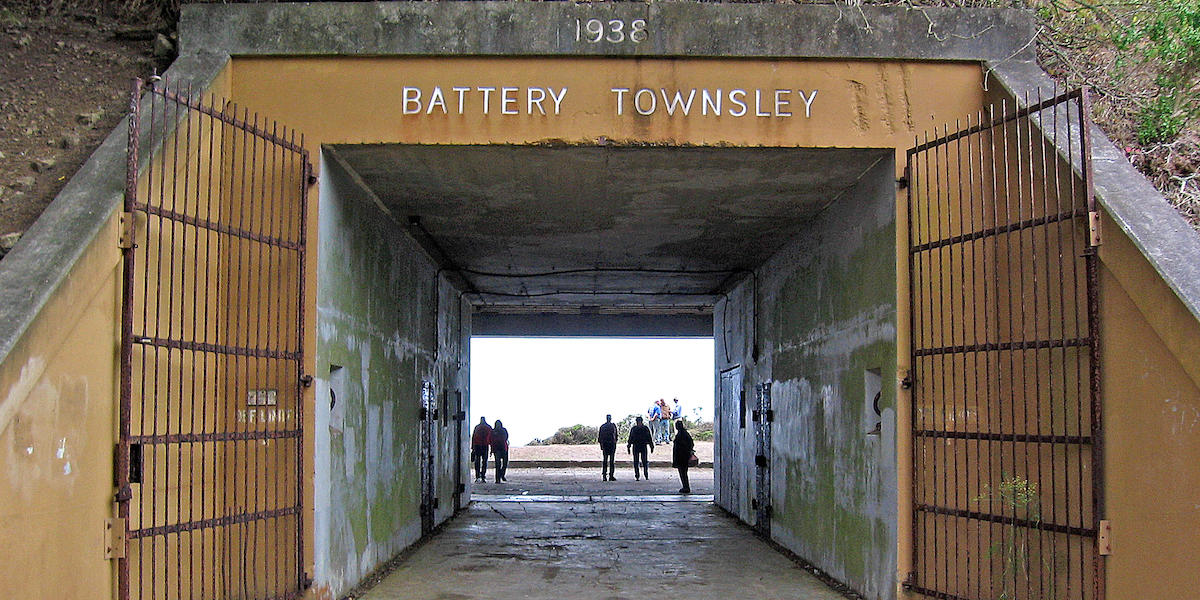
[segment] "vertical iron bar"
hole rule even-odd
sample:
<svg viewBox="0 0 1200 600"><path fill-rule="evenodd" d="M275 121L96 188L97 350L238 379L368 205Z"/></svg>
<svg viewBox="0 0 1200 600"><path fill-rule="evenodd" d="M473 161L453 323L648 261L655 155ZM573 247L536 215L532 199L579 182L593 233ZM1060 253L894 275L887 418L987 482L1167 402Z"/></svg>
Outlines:
<svg viewBox="0 0 1200 600"><path fill-rule="evenodd" d="M204 232L204 258L203 265L206 275L202 280L204 284L204 295L202 339L203 343L210 344L215 342L210 336L209 317L213 300L210 296L211 289L219 284L219 277L212 277L210 270L214 260L212 249L213 232ZM213 177L214 170L217 122L217 118L208 118L208 159L206 183L206 191L205 220L211 223L220 221L213 219L213 204L219 201L220 193L214 199L214 187L220 188L220 184L214 185ZM208 485L208 454L213 442L201 443L201 480L200 511L201 519L208 519L214 517L209 512L209 496L212 492ZM204 433L210 433L208 424L210 396L209 383L209 368L210 356L205 353L201 376L201 392L202 402L200 431ZM207 598L207 578L203 577L210 555L216 555L215 543L209 552L206 541L210 533L203 530L200 534L201 573L200 584L200 598ZM209 106L215 106L214 99L210 93ZM219 179L221 171L216 170Z"/></svg>
<svg viewBox="0 0 1200 600"><path fill-rule="evenodd" d="M119 444L116 461L118 518L128 530L132 492L129 474L130 432L132 389L132 363L135 254L134 233L134 211L137 201L142 84L141 79L134 79L129 107L125 193L123 201L123 212L127 219L129 247L122 249L122 299L120 365ZM124 548L120 549L117 568L118 580L118 600L129 600L129 574L128 541Z"/></svg>
<svg viewBox="0 0 1200 600"><path fill-rule="evenodd" d="M978 271L981 253L978 247L983 240L973 240L964 247L964 253L970 255L969 282L970 297L971 337L963 342L979 346L987 341L981 338L978 318L981 308L979 304ZM976 231L981 227L976 224L976 207L979 203L975 191L975 167L972 140L978 140L978 134L966 136L967 183L966 212L970 217L965 231ZM970 371L974 383L973 390L975 425L972 429L983 432L985 428L981 410L981 384L980 359L987 360L987 351L978 351L973 354L972 367ZM982 553L980 545L982 522L975 520L975 548L976 564L974 570L971 569L971 550L967 549L966 582L969 591L977 594L979 590L979 578L982 571ZM966 494L967 504L964 508L969 510L974 488L971 484L971 475L975 474L977 484L980 472L982 440L974 440L974 463L967 466ZM966 119L968 131L973 129L972 118L969 114ZM963 448L966 459L970 463L971 454L969 448ZM968 288L964 277L964 289ZM975 575L973 583L971 574Z"/></svg>
<svg viewBox="0 0 1200 600"><path fill-rule="evenodd" d="M965 317L965 307L966 293L964 284L965 278L964 252L960 244L947 246L950 256L950 296L951 306L950 341L951 345L966 345L965 321L962 327L956 327L956 319ZM969 353L963 353L961 366L957 364L959 359L951 358L954 370L951 377L953 388L949 396L955 399L952 409L954 431L961 430L961 419L965 417L966 407L965 400L960 408L957 398L965 398L965 373ZM958 228L953 227L953 213L948 214L949 235L964 234L962 200L963 202L961 136L954 141L955 156L954 161L957 195ZM959 440L953 440L948 447L952 449L953 477L953 509L964 508L960 502ZM953 517L954 531L954 553L959 556L963 555L959 541L960 517ZM960 575L961 570L956 562L954 569L954 594L962 594ZM956 279L954 272L954 254L959 254L959 273ZM954 291L954 283L957 279L959 286L957 306ZM961 131L961 121L956 119L956 131ZM966 563L969 570L970 555L966 553ZM947 156L951 147L947 144ZM961 384L963 395L959 394Z"/></svg>
<svg viewBox="0 0 1200 600"><path fill-rule="evenodd" d="M1000 208L997 158L998 148L996 141L996 133L997 129L994 104L989 109L989 134L990 150L991 200L993 228L999 227L1001 221ZM993 306L996 312L995 333L997 342L1002 340L1002 331L1000 295L1001 281L1000 241L1003 236L999 235L994 238L993 245L994 260L992 293L993 297ZM995 355L996 383L996 432L1002 433L1004 428L1003 405L1003 391L1000 386L1003 370L1003 350L997 350ZM998 440L989 446L988 487L995 483L992 453L996 453L1002 476L1003 471L1004 443ZM989 561L989 597L995 597L995 584L994 561ZM989 522L988 527L989 548L994 546L993 539L997 524ZM988 512L996 515L994 494L988 494ZM1007 248L1008 239L1003 237ZM989 407L989 420L992 413ZM993 384L989 380L989 388Z"/></svg>
<svg viewBox="0 0 1200 600"><path fill-rule="evenodd" d="M1060 231L1061 224L1047 224L1043 228L1043 234L1045 263L1044 277L1046 284L1046 323L1047 339L1066 339L1061 329L1056 337L1053 330L1054 324L1054 287L1060 290L1063 284L1060 277L1056 282L1052 272L1054 256L1057 252L1051 238L1051 230ZM1043 216L1051 215L1050 191L1049 184L1050 178L1046 147L1047 136L1046 129L1048 120L1044 109L1037 114L1040 132L1039 143L1041 161L1042 207ZM1049 435L1057 435L1054 423L1054 361L1055 349L1048 349L1046 361L1047 415L1049 422ZM1056 444L1049 447L1049 473L1050 488L1048 495L1050 503L1049 521L1056 524L1057 508ZM1053 560L1057 553L1057 535L1049 532L1049 561L1050 595L1057 593L1058 572ZM1038 435L1044 434L1039 400ZM1043 103L1043 92L1039 86L1036 96L1038 105ZM1056 113L1056 104L1049 108L1051 116ZM1039 453L1039 474L1042 469L1042 461ZM1048 564L1043 557L1042 565Z"/></svg>
<svg viewBox="0 0 1200 600"><path fill-rule="evenodd" d="M1019 237L1019 230L1005 235L1005 255L1007 312L1009 342L1017 342L1015 311L1013 305L1014 274L1013 261L1013 237ZM1011 188L1009 142L1007 105L1006 99L1001 102L1001 113L1004 120L1002 127L1002 152L1003 186L1005 210L1004 216L1006 225L1015 221L1012 217L1011 202L1012 193ZM1003 430L1003 404L1009 404L1009 433L1015 433L1016 412L1014 403L1015 399L1014 385L1016 377L1015 357L1019 350L1008 350L1009 374L1009 403L1001 402L1001 426ZM1008 523L1009 533L1001 532L1003 545L1005 535L1013 535L1012 543L1015 544L1015 531L1016 525L1015 510ZM1011 468L1016 471L1016 443L1007 442L1012 459ZM1012 580L1013 586L1012 594L1016 593L1016 577L1014 572ZM1001 477L1004 478L1003 454L1001 460ZM1007 583L1003 583L1002 590L1006 592Z"/></svg>
<svg viewBox="0 0 1200 600"><path fill-rule="evenodd" d="M909 339L911 362L909 366L910 394L909 420L911 430L919 429L917 419L917 403L918 399L917 386L915 381L918 368L916 350L919 346L918 319L915 315L918 309L923 310L918 302L915 290L919 269L920 256L907 248L909 258ZM920 471L917 457L920 450L921 438L912 435L913 439L910 460L912 475L911 487L912 497L910 518L914 545L910 551L912 570L908 576L908 581L915 583L919 581L915 575L920 571L921 564L918 559L918 551L923 539L917 526L919 513L914 506L921 501L918 496ZM919 243L918 230L919 215L916 191L918 170L916 166L918 154L911 150L906 153L906 174L909 178L906 192L908 208L909 248L915 247ZM919 144L919 138L914 138L914 148Z"/></svg>
<svg viewBox="0 0 1200 600"><path fill-rule="evenodd" d="M186 121L183 185L183 200L182 215L187 215L190 197L192 142L192 117L190 108L185 104L184 117ZM177 224L181 231L183 247L180 259L180 301L180 340L185 336L186 324L186 308L188 295L184 289L187 281L187 233L189 226L182 221ZM183 521L183 466L186 447L190 450L191 444L177 443L178 466L176 470L177 489L176 498L176 523ZM191 533L182 531L177 535L176 548L176 563L177 567L176 582L177 598L183 598L183 564L182 559L185 534L190 544L191 540ZM179 433L184 433L184 391L188 352L181 350L179 370ZM191 486L190 475L191 463L189 455L189 474L188 489L190 514ZM191 424L194 414L194 387L191 399L193 409L187 418ZM193 365L198 353L194 351L190 353ZM194 310L195 286L191 291ZM190 99L191 87L189 83L187 95ZM191 559L189 551L189 568Z"/></svg>
<svg viewBox="0 0 1200 600"><path fill-rule="evenodd" d="M1087 303L1089 343L1089 390L1091 403L1092 475L1093 530L1098 533L1093 543L1093 586L1096 600L1103 600L1106 592L1106 563L1098 549L1100 524L1105 514L1103 415L1101 359L1100 292L1099 267L1098 263L1099 237L1093 233L1090 238L1085 260L1087 275ZM1080 91L1081 169L1089 217L1089 226L1099 227L1099 209L1096 202L1091 165L1091 145L1090 118L1091 106L1088 87L1083 87Z"/></svg>
<svg viewBox="0 0 1200 600"><path fill-rule="evenodd" d="M1032 281L1032 340L1051 339L1050 333L1047 329L1046 336L1041 336L1040 295L1037 241L1037 227L1030 230L1029 253L1028 257ZM1034 155L1035 141L1033 122L1036 112L1030 112L1024 119L1026 126L1027 171L1029 178L1029 214L1031 219L1037 217L1036 180ZM1041 424L1041 361L1038 354L1043 351L1036 349L1032 351L1033 375L1033 399L1034 433L1040 435L1042 431ZM1041 513L1041 496L1044 492L1041 474L1041 443L1033 443L1033 469L1029 477L1036 482L1038 493L1036 497L1036 510ZM1030 534L1036 538L1039 562L1044 556L1044 535L1038 528L1027 528ZM1032 572L1037 575L1038 596L1044 597L1044 574L1040 565ZM1025 432L1030 433L1028 409L1030 403L1026 401L1026 413ZM1028 90L1025 94L1025 106L1032 106ZM1028 465L1030 449L1026 447L1026 459ZM1044 231L1049 224L1038 226ZM1040 216L1045 218L1048 214L1043 211Z"/></svg>
<svg viewBox="0 0 1200 600"><path fill-rule="evenodd" d="M300 197L300 217L298 225L299 248L298 277L299 298L297 313L297 381L304 380L304 344L306 297L306 280L307 203L309 180L312 168L307 150L301 150ZM296 479L296 497L297 517L295 521L297 528L297 563L298 589L305 589L307 577L304 572L304 530L299 515L303 515L303 478L297 475ZM296 407L297 415L297 426L302 434L296 438L297 450L297 465L296 474L304 473L304 410L302 386L297 385ZM300 148L305 148L305 139L301 134L299 144Z"/></svg>

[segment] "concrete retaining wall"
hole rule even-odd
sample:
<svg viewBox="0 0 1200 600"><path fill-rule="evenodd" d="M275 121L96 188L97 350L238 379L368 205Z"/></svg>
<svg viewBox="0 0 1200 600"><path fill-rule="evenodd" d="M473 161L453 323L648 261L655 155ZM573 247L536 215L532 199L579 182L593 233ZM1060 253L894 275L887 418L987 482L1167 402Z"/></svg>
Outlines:
<svg viewBox="0 0 1200 600"><path fill-rule="evenodd" d="M896 452L895 389L896 357L895 189L892 153L885 150L850 192L832 202L799 236L757 270L758 278L744 281L716 311L718 320L717 361L723 368L733 360L745 366L747 390L763 382L770 385L775 419L772 430L771 467L772 538L871 600L893 598L896 557ZM754 424L749 422L740 441L742 491L737 506L724 500L735 495L718 490L718 502L747 522L754 522ZM873 411L874 393L880 392L880 416ZM754 394L747 392L748 409L752 409ZM757 326L757 343L751 332Z"/></svg>
<svg viewBox="0 0 1200 600"><path fill-rule="evenodd" d="M438 401L466 394L466 350L469 331L455 291L411 238L387 218L336 161L323 158L318 245L317 350L315 432L315 585L322 596L339 597L369 573L421 537L421 483L419 434L423 382L433 384ZM443 521L454 513L455 422L439 410L435 451L439 508L436 521Z"/></svg>

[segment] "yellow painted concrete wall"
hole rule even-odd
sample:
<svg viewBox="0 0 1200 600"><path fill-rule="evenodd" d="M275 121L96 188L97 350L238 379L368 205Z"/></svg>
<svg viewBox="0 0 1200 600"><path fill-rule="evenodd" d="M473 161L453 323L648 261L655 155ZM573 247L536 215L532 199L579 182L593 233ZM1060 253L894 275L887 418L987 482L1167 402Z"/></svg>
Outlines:
<svg viewBox="0 0 1200 600"><path fill-rule="evenodd" d="M113 587L112 564L104 558L104 521L113 514L113 447L115 440L119 322L120 260L115 219L110 221L0 368L0 459L4 473L0 489L0 540L4 544L5 568L0 571L0 588L12 598L109 598Z"/></svg>
<svg viewBox="0 0 1200 600"><path fill-rule="evenodd" d="M1196 531L1200 531L1200 406L1200 323L1175 296L1129 239L1107 218L1102 248L1101 301L1107 517L1112 523L1112 554L1108 559L1108 600L1196 597L1195 577L1200 571L1200 555L1195 548Z"/></svg>
<svg viewBox="0 0 1200 600"><path fill-rule="evenodd" d="M4 474L0 482L0 541L4 546L5 568L0 571L0 586L6 597L70 599L111 598L115 591L115 562L105 559L105 522L115 514L113 464L118 422L121 255L118 246L117 213L113 213L35 320L0 366L0 458ZM228 89L228 72L217 78L212 90L219 94Z"/></svg>

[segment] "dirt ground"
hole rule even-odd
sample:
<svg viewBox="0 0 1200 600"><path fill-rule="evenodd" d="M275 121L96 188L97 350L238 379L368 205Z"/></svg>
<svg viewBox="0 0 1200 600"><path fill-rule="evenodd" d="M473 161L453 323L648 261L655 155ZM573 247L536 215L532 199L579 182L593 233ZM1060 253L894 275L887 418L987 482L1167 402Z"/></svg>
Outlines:
<svg viewBox="0 0 1200 600"><path fill-rule="evenodd" d="M510 468L506 475L507 482L494 483L494 469L489 464L488 479L483 483L472 483L472 498L488 497L500 495L543 496L584 496L599 497L612 496L675 495L680 488L681 483L676 470L668 467L650 467L650 479L635 479L631 465L618 464L615 473L616 481L601 481L601 467L527 468ZM714 494L714 471L710 468L691 468L689 472L689 481L693 496L698 496Z"/></svg>
<svg viewBox="0 0 1200 600"><path fill-rule="evenodd" d="M26 230L126 113L130 83L134 77L147 76L167 64L153 57L154 32L137 24L121 23L97 11L89 11L42 16L0 3L0 236ZM0 246L0 257L6 248Z"/></svg>
<svg viewBox="0 0 1200 600"><path fill-rule="evenodd" d="M594 444L586 445L556 445L543 446L523 446L510 448L510 461L599 461L601 457L599 446ZM711 463L713 459L713 442L702 442L695 442L695 453L702 463ZM670 461L670 447L656 446L655 452L649 456L652 461ZM629 462L630 458L623 448L618 447L617 462Z"/></svg>

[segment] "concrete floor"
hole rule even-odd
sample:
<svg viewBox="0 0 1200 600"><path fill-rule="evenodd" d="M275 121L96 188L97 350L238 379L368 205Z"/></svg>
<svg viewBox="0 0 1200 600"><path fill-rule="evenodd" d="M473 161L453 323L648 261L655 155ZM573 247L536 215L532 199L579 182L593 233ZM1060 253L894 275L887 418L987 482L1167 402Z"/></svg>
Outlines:
<svg viewBox="0 0 1200 600"><path fill-rule="evenodd" d="M366 600L581 599L585 600L698 599L845 600L842 597L701 496L685 499L677 496L613 495L606 501L588 501L575 495L575 501L517 501L523 494L476 501L399 564L397 569L360 597Z"/></svg>

